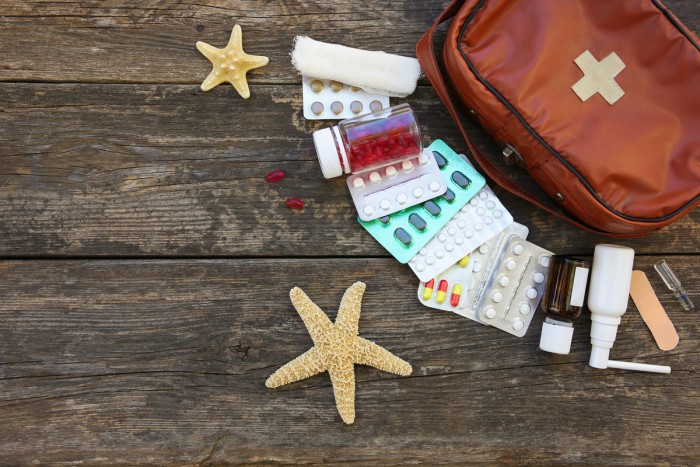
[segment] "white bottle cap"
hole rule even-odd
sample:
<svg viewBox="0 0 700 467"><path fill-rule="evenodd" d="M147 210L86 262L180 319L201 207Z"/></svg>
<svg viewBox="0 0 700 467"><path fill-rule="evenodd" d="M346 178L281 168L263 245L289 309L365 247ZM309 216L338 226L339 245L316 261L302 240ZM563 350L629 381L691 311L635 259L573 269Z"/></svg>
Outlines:
<svg viewBox="0 0 700 467"><path fill-rule="evenodd" d="M334 178L343 175L343 163L345 163L345 173L349 173L349 169L340 137L336 140L338 136L337 127L332 128L326 128L316 131L312 135L320 166L323 174L326 179Z"/></svg>
<svg viewBox="0 0 700 467"><path fill-rule="evenodd" d="M572 324L548 318L547 318L542 328L540 343L540 349L551 353L567 355L570 351L574 328Z"/></svg>

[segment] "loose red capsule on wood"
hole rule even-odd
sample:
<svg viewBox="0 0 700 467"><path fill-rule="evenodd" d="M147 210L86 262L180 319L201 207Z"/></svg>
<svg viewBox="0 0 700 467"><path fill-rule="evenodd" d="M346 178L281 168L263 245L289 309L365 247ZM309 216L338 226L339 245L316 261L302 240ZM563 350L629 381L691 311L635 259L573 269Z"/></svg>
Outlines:
<svg viewBox="0 0 700 467"><path fill-rule="evenodd" d="M305 206L302 200L295 198L287 198L285 202L286 205L291 209L301 209Z"/></svg>
<svg viewBox="0 0 700 467"><path fill-rule="evenodd" d="M268 173L265 177L267 181L272 182L276 182L282 180L285 176L285 175L284 171L280 170L275 170Z"/></svg>

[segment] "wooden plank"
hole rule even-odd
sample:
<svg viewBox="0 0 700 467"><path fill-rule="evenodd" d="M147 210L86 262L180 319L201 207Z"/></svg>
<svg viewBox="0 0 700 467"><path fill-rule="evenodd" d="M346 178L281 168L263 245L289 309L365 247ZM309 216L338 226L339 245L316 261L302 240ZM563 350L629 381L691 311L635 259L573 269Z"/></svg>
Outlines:
<svg viewBox="0 0 700 467"><path fill-rule="evenodd" d="M252 83L301 82L292 66L289 55L296 35L308 35L316 39L361 48L413 56L416 42L443 8L444 1L389 0L381 2L339 2L331 0L280 3L261 0L193 1L122 1L110 0L91 4L77 2L9 1L0 6L0 55L3 59L0 69L0 81L147 83L202 83L212 66L195 48L195 42L201 40L218 47L225 46L235 24L242 25L245 50L252 54L269 56L270 64L249 74Z"/></svg>
<svg viewBox="0 0 700 467"><path fill-rule="evenodd" d="M5 1L0 7L0 81L85 82L118 83L201 83L210 70L210 63L196 51L194 44L198 39L220 47L225 46L234 23L242 24L245 49L251 53L270 57L270 65L249 73L252 83L276 83L301 81L289 61L294 36L302 34L321 40L361 48L413 56L415 44L448 2L444 0L387 0L380 2L339 2L331 0L280 3L260 0L194 1L124 1L111 0L95 3L33 1ZM700 28L700 10L695 2L672 0L664 2L696 33Z"/></svg>
<svg viewBox="0 0 700 467"><path fill-rule="evenodd" d="M343 178L326 182L320 173L310 133L329 123L305 121L301 114L300 89L293 85L256 86L249 101L203 93L192 85L126 85L18 84L0 83L0 129L1 135L0 204L0 256L51 255L123 255L386 256L386 252L355 222L356 216ZM532 240L556 252L585 254L602 238L583 232L500 190L495 189L517 221L530 227ZM699 211L648 238L624 242L642 253L695 253L700 251ZM409 99L418 113L426 142L441 137L459 151L467 151L464 142L431 88L422 87ZM498 158L498 149L474 124L469 127L477 142ZM263 176L273 169L285 170L288 178L277 184L267 183ZM290 195L305 200L307 208L300 212L290 210L283 203ZM264 127L255 128L248 122L264 122Z"/></svg>
<svg viewBox="0 0 700 467"><path fill-rule="evenodd" d="M625 316L612 355L619 359L672 365L670 376L590 368L587 364L589 349L589 317L578 319L571 355L554 357L537 349L542 316L539 311L526 338L520 339L451 314L422 307L414 296L416 281L409 271L390 259L37 261L0 261L0 320L4 328L0 349L0 454L5 464L86 462L90 464L192 462L323 462L395 463L413 460L534 464L574 462L635 465L646 463L694 464L700 456L700 447L692 441L700 429L698 368L700 325L696 314L684 313L650 267L657 257L637 257L637 266L647 272L682 339L675 351L660 352L633 306ZM368 283L359 332L412 363L415 374L404 379L362 366L357 369L357 421L346 427L337 415L327 374L275 390L266 389L263 382L275 369L307 349L312 342L287 297L291 286L300 286L333 318L343 290L357 279ZM700 304L700 273L692 256L675 256L669 259L696 302Z"/></svg>

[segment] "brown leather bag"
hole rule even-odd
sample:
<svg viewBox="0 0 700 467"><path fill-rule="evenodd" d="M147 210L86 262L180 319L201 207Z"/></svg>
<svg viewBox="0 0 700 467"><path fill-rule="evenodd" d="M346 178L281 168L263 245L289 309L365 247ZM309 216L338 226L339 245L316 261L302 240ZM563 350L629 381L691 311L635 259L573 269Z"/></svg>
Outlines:
<svg viewBox="0 0 700 467"><path fill-rule="evenodd" d="M585 229L610 236L633 237L649 234L689 213L700 201L700 50L697 37L685 27L658 0L454 0L417 44L416 52L424 71L460 128L473 155L485 172L505 189ZM471 143L453 104L446 84L482 126L504 149L504 155L521 165L553 201L532 193ZM435 56L433 36L438 25L453 17L443 46L444 78Z"/></svg>

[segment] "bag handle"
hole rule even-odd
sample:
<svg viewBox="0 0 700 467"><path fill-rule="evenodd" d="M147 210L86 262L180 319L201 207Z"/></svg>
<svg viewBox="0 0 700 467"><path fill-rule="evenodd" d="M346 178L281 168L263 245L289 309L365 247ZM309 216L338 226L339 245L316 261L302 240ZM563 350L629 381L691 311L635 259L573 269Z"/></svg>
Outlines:
<svg viewBox="0 0 700 467"><path fill-rule="evenodd" d="M645 233L639 235L607 232L590 227L574 217L550 207L547 200L530 192L524 187L513 180L499 167L486 156L473 144L460 120L456 109L450 97L445 81L443 77L435 54L433 36L438 26L454 17L467 0L453 0L451 4L442 12L433 25L421 38L416 45L416 54L426 75L443 103L458 126L470 152L487 175L503 188L515 195L584 230L604 236L626 238L645 235Z"/></svg>

